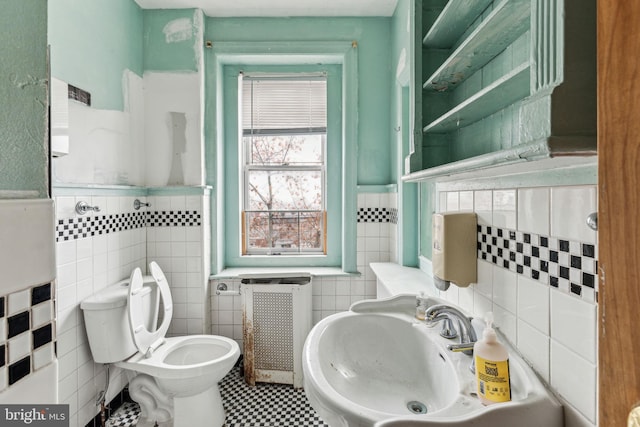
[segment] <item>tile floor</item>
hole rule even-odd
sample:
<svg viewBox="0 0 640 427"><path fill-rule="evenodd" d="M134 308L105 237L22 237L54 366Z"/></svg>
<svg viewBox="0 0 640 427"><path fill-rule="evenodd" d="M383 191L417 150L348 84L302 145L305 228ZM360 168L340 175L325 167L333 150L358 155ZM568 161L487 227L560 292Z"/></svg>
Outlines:
<svg viewBox="0 0 640 427"><path fill-rule="evenodd" d="M226 427L299 427L316 426L329 427L318 416L308 402L303 390L295 390L291 385L271 384L258 384L254 387L248 386L240 375L239 368L234 368L223 380L220 384L220 388L224 407L227 414Z"/></svg>
<svg viewBox="0 0 640 427"><path fill-rule="evenodd" d="M254 387L248 386L240 375L240 371L237 366L220 382L220 389L226 414L227 414L225 427L305 427L309 426L328 427L318 416L308 402L303 390L294 390L291 385L271 384L259 384ZM109 421L108 426L131 427L136 425L139 415L137 404L126 403L115 412Z"/></svg>

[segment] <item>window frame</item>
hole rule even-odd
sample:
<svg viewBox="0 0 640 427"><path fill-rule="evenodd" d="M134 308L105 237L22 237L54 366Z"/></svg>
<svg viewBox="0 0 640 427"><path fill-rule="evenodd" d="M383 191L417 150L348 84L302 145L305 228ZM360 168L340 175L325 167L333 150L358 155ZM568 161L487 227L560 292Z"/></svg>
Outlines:
<svg viewBox="0 0 640 427"><path fill-rule="evenodd" d="M238 146L241 153L243 173L242 184L240 188L242 193L241 224L242 229L241 236L242 241L241 252L242 256L264 255L269 256L323 255L327 255L327 186L326 181L327 159L327 134L328 84L326 72L256 73L248 73L244 72L239 72L238 99L246 100L246 83L250 81L293 82L324 81L324 90L320 96L324 97L325 110L323 126L319 126L318 115L309 121L308 126L295 128L285 126L276 129L268 128L264 129L259 125L255 129L253 120L247 122L242 112L250 110L250 114L254 114L253 106L248 107L239 102L239 112L238 116L240 132ZM320 208L311 210L289 209L255 210L251 208L251 199L250 178L251 172L282 172L282 174L300 172L317 172L320 177ZM272 214L298 213L298 238L300 242L300 215L306 213L316 213L320 215L319 223L321 236L320 247L316 248L304 248L300 246L295 248L279 247L256 247L251 245L250 213L269 213L269 222ZM263 164L253 163L253 138L279 136L292 136L295 135L320 135L320 163L284 164ZM248 95L254 100L254 93ZM300 125L305 122L300 123L297 116L296 121ZM276 116L280 120L285 116ZM282 86L278 90L286 90Z"/></svg>
<svg viewBox="0 0 640 427"><path fill-rule="evenodd" d="M358 110L358 65L357 44L350 41L325 41L215 42L205 57L206 76L205 81L207 96L205 100L205 115L215 120L205 120L205 149L206 183L214 189L211 201L211 273L217 275L227 268L268 267L336 267L347 273L357 273L356 243ZM327 172L327 181L336 180L340 193L338 203L327 211L336 217L336 229L328 234L328 248L335 248L325 256L271 257L238 257L239 252L232 242L235 237L239 243L239 234L230 223L234 221L230 216L226 197L229 185L241 178L229 173L229 168L239 168L239 159L229 156L225 138L229 126L238 126L225 122L226 109L235 105L225 105L225 99L230 89L225 83L225 67L232 65L243 67L247 64L270 67L274 64L292 67L338 67L336 85L341 94L338 111L340 123L335 130L340 139L338 173ZM328 164L333 164L330 156Z"/></svg>

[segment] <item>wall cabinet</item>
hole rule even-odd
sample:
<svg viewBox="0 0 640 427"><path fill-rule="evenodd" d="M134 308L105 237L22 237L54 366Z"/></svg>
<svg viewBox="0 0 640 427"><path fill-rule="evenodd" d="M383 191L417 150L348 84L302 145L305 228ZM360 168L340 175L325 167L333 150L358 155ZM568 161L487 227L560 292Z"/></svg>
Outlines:
<svg viewBox="0 0 640 427"><path fill-rule="evenodd" d="M416 47L415 53L415 82L416 87L414 149L405 165L404 181L415 181L506 164L564 156L587 156L596 154L596 0L417 0L415 6Z"/></svg>

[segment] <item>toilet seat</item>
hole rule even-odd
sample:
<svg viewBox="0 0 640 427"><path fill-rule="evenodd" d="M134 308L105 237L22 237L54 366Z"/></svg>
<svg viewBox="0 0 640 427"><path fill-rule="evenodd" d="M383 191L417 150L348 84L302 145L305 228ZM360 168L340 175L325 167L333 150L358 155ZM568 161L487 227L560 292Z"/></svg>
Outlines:
<svg viewBox="0 0 640 427"><path fill-rule="evenodd" d="M154 278L164 310L162 322L160 326L154 331L149 331L146 326L145 321L148 317L144 311L144 304L142 299L145 294L143 291L143 277L140 268L134 269L130 279L127 303L129 322L134 342L139 352L147 358L151 357L154 351L165 342L165 336L167 332L172 318L173 308L171 295L167 280L164 274L156 262L151 262L150 265L151 274Z"/></svg>

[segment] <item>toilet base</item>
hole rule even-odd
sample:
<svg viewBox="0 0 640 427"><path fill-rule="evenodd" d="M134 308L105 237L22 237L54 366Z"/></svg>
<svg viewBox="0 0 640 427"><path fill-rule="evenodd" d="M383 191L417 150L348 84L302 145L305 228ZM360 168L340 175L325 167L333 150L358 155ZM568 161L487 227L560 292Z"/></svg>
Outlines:
<svg viewBox="0 0 640 427"><path fill-rule="evenodd" d="M214 386L199 394L187 397L174 397L173 401L174 407L174 421L181 425L193 427L223 427L225 419L225 413L223 408L221 395L217 383Z"/></svg>

